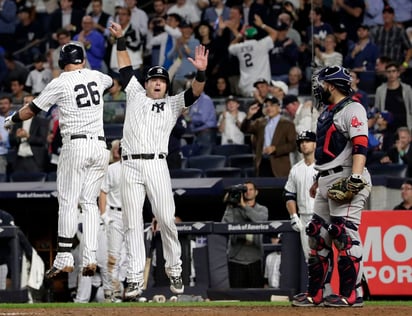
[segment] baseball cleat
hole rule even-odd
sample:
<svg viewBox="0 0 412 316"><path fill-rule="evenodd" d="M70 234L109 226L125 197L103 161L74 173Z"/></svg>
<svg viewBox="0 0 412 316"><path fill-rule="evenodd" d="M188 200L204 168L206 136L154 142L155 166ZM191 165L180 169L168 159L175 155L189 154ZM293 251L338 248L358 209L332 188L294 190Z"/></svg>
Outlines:
<svg viewBox="0 0 412 316"><path fill-rule="evenodd" d="M58 274L62 272L72 272L74 271L74 267L72 266L67 266L61 269L59 269L53 266L52 268L46 271L45 276L48 279L50 279L54 277Z"/></svg>
<svg viewBox="0 0 412 316"><path fill-rule="evenodd" d="M318 302L314 300L314 298L310 296L306 293L301 293L299 294L294 296L292 302L292 306L299 307L308 307L323 306L323 301Z"/></svg>
<svg viewBox="0 0 412 316"><path fill-rule="evenodd" d="M88 265L84 267L83 267L82 271L82 275L85 276L94 276L95 272L97 268L97 265L95 264L90 264Z"/></svg>
<svg viewBox="0 0 412 316"><path fill-rule="evenodd" d="M356 298L355 302L351 303L348 298L345 297L340 295L333 294L326 297L324 302L324 306L331 307L363 307L363 298L361 297Z"/></svg>
<svg viewBox="0 0 412 316"><path fill-rule="evenodd" d="M136 282L129 282L131 283L127 283L127 287L126 287L124 295L124 299L127 301L138 301L139 298L142 293L142 284L140 284Z"/></svg>
<svg viewBox="0 0 412 316"><path fill-rule="evenodd" d="M170 276L170 289L173 293L178 294L182 294L184 291L184 287L183 282L181 276Z"/></svg>

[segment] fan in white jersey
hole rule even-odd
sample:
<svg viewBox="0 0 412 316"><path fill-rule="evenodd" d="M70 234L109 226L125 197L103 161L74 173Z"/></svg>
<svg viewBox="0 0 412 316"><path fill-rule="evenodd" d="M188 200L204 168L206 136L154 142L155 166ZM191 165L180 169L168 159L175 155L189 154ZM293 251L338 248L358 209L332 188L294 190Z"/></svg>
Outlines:
<svg viewBox="0 0 412 316"><path fill-rule="evenodd" d="M254 39L258 32L256 28L252 27L248 27L243 31L243 35L235 28L231 28L231 30L236 37L228 47L229 53L235 56L239 59L240 74L239 87L241 92L244 97L248 97L253 96L254 88L254 83L260 78L264 78L268 83L271 79L269 56L268 52L273 48L274 42L277 36L277 31L269 26L264 24L259 16L255 14L254 21L255 25L268 32L269 35L259 40ZM245 35L246 40L243 41Z"/></svg>
<svg viewBox="0 0 412 316"><path fill-rule="evenodd" d="M127 271L127 287L124 295L126 300L136 300L142 292L143 282L143 274L146 258L144 240L142 209L146 193L150 201L153 213L157 220L160 228L164 253L166 273L170 280L170 290L175 293L183 293L184 289L181 276L181 250L174 218L175 209L170 176L166 160L169 137L178 117L184 108L193 104L204 90L205 80L205 70L207 66L208 52L203 45L195 47L194 58L187 58L193 65L198 70L190 88L174 96L167 96L167 90L171 87L167 70L159 66L152 67L146 74L144 88L138 81L133 72L121 26L114 22L109 29L111 33L117 40L117 56L123 87L126 93L127 107L124 126L122 143L122 159L121 192L129 267Z"/></svg>
<svg viewBox="0 0 412 316"><path fill-rule="evenodd" d="M59 60L59 67L65 70L59 77L52 80L44 89L41 94L30 103L25 105L16 113L6 118L4 127L10 127L15 123L26 120L38 114L41 110L48 111L55 103L57 106L63 145L61 151L57 171L57 185L59 208L57 247L57 254L51 269L46 272L46 277L51 278L61 272L71 272L74 268L74 261L71 251L78 224L78 205L82 210L84 217L84 247L82 265L82 274L86 276L93 276L96 269L96 260L97 238L100 217L96 201L99 195L102 180L107 169L109 157L103 130L103 92L112 86L113 82L112 78L100 72L84 68L85 61L83 49L75 43L68 43L61 48Z"/></svg>

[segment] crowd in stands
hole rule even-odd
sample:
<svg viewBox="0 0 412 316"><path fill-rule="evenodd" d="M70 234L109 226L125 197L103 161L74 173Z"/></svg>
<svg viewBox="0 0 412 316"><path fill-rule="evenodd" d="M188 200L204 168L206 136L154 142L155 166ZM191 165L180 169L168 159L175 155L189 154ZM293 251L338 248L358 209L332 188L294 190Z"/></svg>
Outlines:
<svg viewBox="0 0 412 316"><path fill-rule="evenodd" d="M280 176L273 157L287 159L285 175L293 164L301 158L292 139L302 130L315 130L318 112L311 100L311 76L315 68L331 65L341 65L350 69L353 77L353 97L364 105L369 117L370 131L368 163L385 163L408 164L409 143L401 145L400 135L412 130L412 2L408 0L288 0L198 0L154 1L142 3L136 0L47 0L0 0L0 131L0 174L22 170L52 171L56 169L52 158L58 156L58 119L54 111L26 123L18 125L8 134L3 132L2 125L5 117L28 100L38 95L46 84L61 73L58 63L60 47L71 40L83 45L87 58L87 67L107 73L116 79L114 87L104 96L106 101L124 101L125 95L120 88L116 54L116 44L107 29L113 20L123 27L128 52L131 57L135 73L140 80L148 68L154 65L161 65L168 69L171 79L170 93L176 93L186 88L196 72L187 58L193 57L194 49L199 43L205 45L209 51L206 88L199 100L182 118L187 126L184 133L193 135L197 154L213 154L215 146L223 144L249 144L251 153L256 155L254 168L258 176L261 163L266 164L264 175ZM274 123L271 132L276 134L285 120L292 123L293 133L285 132L291 139L276 136L274 143L258 123L264 117ZM252 64L250 56L259 56Z"/></svg>

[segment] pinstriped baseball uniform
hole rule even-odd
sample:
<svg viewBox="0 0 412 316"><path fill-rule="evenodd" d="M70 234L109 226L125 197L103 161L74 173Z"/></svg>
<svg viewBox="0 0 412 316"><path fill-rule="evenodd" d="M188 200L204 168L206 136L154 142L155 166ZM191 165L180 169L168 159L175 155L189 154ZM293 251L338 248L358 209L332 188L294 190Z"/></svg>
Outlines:
<svg viewBox="0 0 412 316"><path fill-rule="evenodd" d="M296 202L299 215L303 226L306 227L306 224L310 221L313 214L314 198L310 197L309 189L312 185L317 172L314 168L314 163L308 166L303 159L292 167L289 174L287 182L285 186L286 191L296 194ZM308 237L304 228L300 232L301 244L306 260L308 260L310 250L308 242Z"/></svg>
<svg viewBox="0 0 412 316"><path fill-rule="evenodd" d="M122 170L121 191L124 214L125 218L126 240L128 247L128 258L129 264L127 275L127 282L142 282L145 263L145 249L143 237L143 224L142 209L146 193L151 203L154 215L157 219L161 234L164 252L166 273L172 276L181 276L181 249L174 220L175 208L170 177L166 159L160 159L159 154L166 154L168 150L168 144L169 136L174 125L185 104L184 92L176 95L154 100L146 96L146 92L134 76L128 82L124 83L127 99L127 108L124 126L122 144ZM155 154L155 159L124 159L125 155L129 157L137 154Z"/></svg>
<svg viewBox="0 0 412 316"><path fill-rule="evenodd" d="M108 247L108 255L113 258L108 259L116 262L112 265L108 265L109 281L111 291L120 291L119 272L120 266L119 268L122 246L123 248L125 238L123 220L123 215L120 191L121 163L118 161L109 165L106 176L103 181L101 191L106 192L106 211L110 219L111 220L107 231Z"/></svg>
<svg viewBox="0 0 412 316"><path fill-rule="evenodd" d="M103 138L104 134L103 125L103 92L112 85L112 78L100 72L87 69L81 69L73 71L64 72L57 78L53 79L33 102L39 108L46 111L53 105L57 103L59 120L63 144L57 170L57 184L59 208L58 237L73 238L77 228L77 209L79 204L84 214L84 235L85 245L82 266L96 263L97 235L99 224L99 213L96 201L99 194L102 180L107 169L109 158L109 152L106 147L106 143ZM82 137L72 138L76 135ZM64 247L67 245L58 245Z"/></svg>

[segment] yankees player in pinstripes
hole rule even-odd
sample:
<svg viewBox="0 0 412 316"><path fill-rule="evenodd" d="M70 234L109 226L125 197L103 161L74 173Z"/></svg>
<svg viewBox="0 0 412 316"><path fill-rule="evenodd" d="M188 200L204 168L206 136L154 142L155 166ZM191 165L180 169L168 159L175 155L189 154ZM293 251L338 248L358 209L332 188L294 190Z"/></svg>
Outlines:
<svg viewBox="0 0 412 316"><path fill-rule="evenodd" d="M97 235L100 217L96 201L99 194L102 181L108 166L109 156L104 135L103 124L103 92L113 85L112 78L100 72L84 68L85 59L82 47L74 43L68 43L61 48L59 59L59 67L65 70L60 76L52 80L45 88L40 95L30 103L25 105L16 113L6 118L7 126L26 120L38 114L41 110L48 111L52 105L57 104L63 145L61 150L57 172L57 185L59 208L57 247L57 254L51 269L46 272L46 277L51 278L61 272L71 272L75 268L71 250L78 223L78 205L84 213L84 247L82 265L82 275L87 276L93 276L96 268Z"/></svg>
<svg viewBox="0 0 412 316"><path fill-rule="evenodd" d="M299 133L296 141L298 150L303 155L303 159L294 165L290 171L287 182L284 188L284 196L286 203L286 207L290 216L292 229L300 233L301 243L306 262L308 259L310 249L308 243L308 236L306 235L305 228L307 224L311 219L313 212L314 199L310 195L309 189L312 185L317 172L314 168L315 162L314 152L316 147L316 134L311 131L303 131Z"/></svg>
<svg viewBox="0 0 412 316"><path fill-rule="evenodd" d="M170 176L166 159L170 133L183 109L193 104L204 90L205 80L205 71L208 59L208 51L201 45L195 48L195 58L188 59L198 71L190 88L174 96L168 96L167 92L170 87L169 76L167 70L159 66L155 66L148 70L145 79L145 88L142 87L133 73L129 56L127 52L125 39L122 35L122 29L120 25L113 22L109 29L111 33L117 40L117 54L121 78L127 97L127 106L122 143L122 163L121 192L126 233L126 242L128 254L127 287L124 295L126 300L135 300L142 293L143 275L145 264L145 253L142 209L146 193L151 203L154 215L160 228L165 260L165 271L170 280L170 290L176 294L183 293L184 289L181 276L181 247L179 243L174 215L175 209Z"/></svg>
<svg viewBox="0 0 412 316"><path fill-rule="evenodd" d="M361 284L362 272L362 246L359 231L362 210L370 193L369 186L371 182L370 174L365 167L368 139L368 121L364 106L352 99L351 78L349 71L341 66L328 66L314 73L312 85L314 95L320 105L325 105L318 119L317 130L317 138L315 154L315 168L318 172L317 179L311 188L311 195L315 197L314 208L314 214L306 229L311 250L308 263L309 282L307 292L296 295L293 299L292 305L303 307L311 306L354 307L363 306L363 293ZM333 267L333 256L332 241L336 247L338 252L339 295L333 294L328 295L326 286L330 283L330 277ZM333 186L344 179L342 191L353 193L352 198L347 200L340 200L330 194Z"/></svg>

